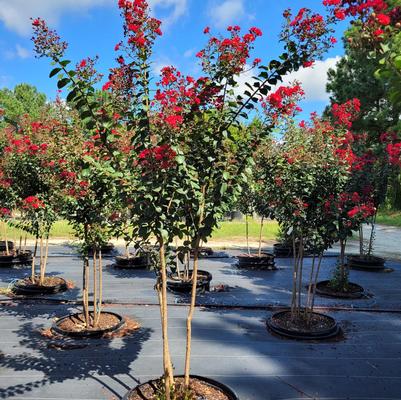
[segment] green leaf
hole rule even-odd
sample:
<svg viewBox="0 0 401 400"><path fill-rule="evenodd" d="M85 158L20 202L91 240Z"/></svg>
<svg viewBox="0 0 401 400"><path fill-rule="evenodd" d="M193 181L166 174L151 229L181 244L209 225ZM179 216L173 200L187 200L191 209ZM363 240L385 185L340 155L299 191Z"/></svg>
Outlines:
<svg viewBox="0 0 401 400"><path fill-rule="evenodd" d="M50 72L49 77L50 78L51 78L57 74L63 69L59 68L55 68Z"/></svg>
<svg viewBox="0 0 401 400"><path fill-rule="evenodd" d="M60 80L59 80L57 84L57 87L60 89L66 86L70 81L70 79L68 78L64 78Z"/></svg>

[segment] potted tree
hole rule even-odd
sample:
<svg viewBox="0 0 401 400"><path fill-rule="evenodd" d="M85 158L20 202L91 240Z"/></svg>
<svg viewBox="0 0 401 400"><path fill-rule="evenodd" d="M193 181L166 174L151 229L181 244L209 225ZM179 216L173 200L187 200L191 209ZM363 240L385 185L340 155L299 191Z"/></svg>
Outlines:
<svg viewBox="0 0 401 400"><path fill-rule="evenodd" d="M92 155L84 160L92 166L96 166L99 176L119 178L119 190L133 193L133 209L137 219L139 235L145 239L154 237L158 246L160 262L158 279L156 285L160 304L163 345L163 379L155 380L157 394L153 389L155 385L144 384L140 389L150 399L162 396L167 400L199 395L211 399L219 395L231 400L236 398L230 389L209 380L190 375L191 331L197 291L199 251L237 194L252 155L252 149L273 126L253 130L247 137L236 136L235 127L242 133L240 121L269 91L284 75L319 57L330 44L331 31L326 20L304 8L294 19L289 11L285 13L288 24L282 35L285 50L280 59L260 67L257 76L243 96L236 97L233 91L239 73L245 72L254 41L262 32L254 27L242 35L239 27L230 27L227 38L210 37L206 47L199 54L205 76L199 78L185 77L172 67L163 68L159 89L151 100L149 87L150 77L150 58L154 41L161 34L159 21L150 16L147 2L143 0L133 2L120 0L119 5L123 17L126 42L117 44L117 51L126 50L126 54L117 58L118 66L112 69L108 80L102 89L109 94L100 100L95 96L93 87L95 74L89 68L93 65L85 59L79 66L88 75L67 69L69 62L62 59L66 45L40 19L34 20L36 50L41 55L50 56L57 65L50 75L62 74L58 82L59 87L71 86L67 99L79 112L87 129L94 133L96 145L100 144L103 158ZM187 321L187 339L184 377L174 377L168 339L167 276L166 250L178 235L183 241L182 252L194 250L191 297ZM115 142L121 125L132 134L128 156L122 154ZM135 398L138 392L136 388L126 398ZM261 62L255 59L254 66Z"/></svg>
<svg viewBox="0 0 401 400"><path fill-rule="evenodd" d="M273 314L267 323L270 330L283 336L295 339L322 339L336 335L339 329L334 319L329 316L314 312L314 301L316 284L320 270L324 251L335 241L336 218L324 212L325 199L338 198L348 178L348 164L337 155L338 143L331 126L314 117L311 124L298 127L291 125L286 131L282 142L276 144L274 148L261 148L257 158L257 166L264 172L263 177L266 192L270 193L271 204L274 208L274 216L292 240L293 252L293 272L291 308ZM312 263L310 273L308 273L306 300L302 302L303 283L305 271L304 264L305 249L312 253Z"/></svg>

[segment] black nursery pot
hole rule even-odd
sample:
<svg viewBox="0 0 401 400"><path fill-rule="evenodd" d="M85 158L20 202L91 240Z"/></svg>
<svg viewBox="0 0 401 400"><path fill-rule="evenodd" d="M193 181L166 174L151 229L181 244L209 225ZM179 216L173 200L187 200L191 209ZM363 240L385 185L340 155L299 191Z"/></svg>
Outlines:
<svg viewBox="0 0 401 400"><path fill-rule="evenodd" d="M23 263L28 263L32 261L32 251L30 250L19 250L18 249L16 259L17 257L18 262Z"/></svg>
<svg viewBox="0 0 401 400"><path fill-rule="evenodd" d="M211 388L216 389L220 391L225 394L228 400L239 400L239 398L232 389L225 385L219 382L209 378L196 375L190 375L190 379L196 379L200 381ZM123 398L123 400L130 400L131 396L136 392L141 394L141 389L148 384L153 390L155 390L154 394L156 394L157 389L157 385L160 385L160 379L157 380L151 380L145 383L139 385L135 388L130 390ZM173 377L176 378L184 378L183 375ZM141 397L145 400L148 400L145 396ZM209 400L214 400L212 399L206 399Z"/></svg>
<svg viewBox="0 0 401 400"><path fill-rule="evenodd" d="M312 314L324 320L326 325L318 329L308 329L293 327L289 327L279 321L287 319L291 316L291 310L285 310L274 313L266 322L267 328L274 333L285 338L297 340L323 340L332 338L336 336L340 333L340 328L335 319L327 315L314 312Z"/></svg>
<svg viewBox="0 0 401 400"><path fill-rule="evenodd" d="M352 256L347 256L347 262L349 267L352 268L364 270L377 270L384 269L385 267L385 259L380 257L374 256L368 256L350 255Z"/></svg>
<svg viewBox="0 0 401 400"><path fill-rule="evenodd" d="M125 256L116 256L115 259L115 267L120 268L132 269L136 269L147 268L149 265L149 256L145 254L146 255L137 256L133 256L129 257Z"/></svg>
<svg viewBox="0 0 401 400"><path fill-rule="evenodd" d="M117 317L118 321L114 326L102 329L98 329L78 331L72 331L66 330L61 327L60 326L64 320L73 317L77 317L81 314L79 313L63 316L53 323L51 329L55 332L64 336L76 338L98 338L102 336L107 333L115 332L122 328L125 324L125 320L123 316L113 312L103 312L100 314L108 314Z"/></svg>
<svg viewBox="0 0 401 400"><path fill-rule="evenodd" d="M273 245L273 247L274 255L277 257L292 257L293 255L293 247L289 245L281 243L277 243Z"/></svg>
<svg viewBox="0 0 401 400"><path fill-rule="evenodd" d="M187 294L191 293L192 289L192 281L185 281L181 279L177 278L177 273L171 273L168 275L167 286L168 290L174 293L180 293ZM202 270L198 270L197 291L201 292L210 291L210 283L212 279L212 274L206 271ZM189 276L192 277L192 270L189 270Z"/></svg>
<svg viewBox="0 0 401 400"><path fill-rule="evenodd" d="M214 253L213 249L209 247L201 247L198 252L198 256L199 258L208 257L212 256ZM192 258L194 255L194 251L192 248L190 254Z"/></svg>
<svg viewBox="0 0 401 400"><path fill-rule="evenodd" d="M2 251L6 251L6 241L0 241L0 252ZM9 252L10 250L11 252L14 248L14 242L10 241L7 241L8 245Z"/></svg>
<svg viewBox="0 0 401 400"><path fill-rule="evenodd" d="M0 254L0 266L10 266L14 263L15 255L13 254L8 255L4 253L5 254Z"/></svg>
<svg viewBox="0 0 401 400"><path fill-rule="evenodd" d="M52 286L42 286L31 284L29 285L23 284L18 281L15 283L12 289L15 294L21 295L36 296L54 294L66 291L68 290L67 282L63 278L59 278L61 282L59 284Z"/></svg>
<svg viewBox="0 0 401 400"><path fill-rule="evenodd" d="M260 256L257 254L242 254L237 257L238 261L237 265L239 268L262 269L269 270L273 270L277 269L275 265L275 256L270 253L263 252Z"/></svg>
<svg viewBox="0 0 401 400"><path fill-rule="evenodd" d="M107 254L111 253L114 249L114 244L112 243L105 243L100 246L100 251L101 249L102 254ZM91 247L88 252L91 255L93 255L93 250ZM97 250L99 250L98 248Z"/></svg>
<svg viewBox="0 0 401 400"><path fill-rule="evenodd" d="M366 297L365 292L363 287L357 284L351 282L348 284L349 288L348 292L337 291L330 286L330 280L324 280L326 281L321 281L316 284L316 294L325 297L335 298L342 299L361 299Z"/></svg>

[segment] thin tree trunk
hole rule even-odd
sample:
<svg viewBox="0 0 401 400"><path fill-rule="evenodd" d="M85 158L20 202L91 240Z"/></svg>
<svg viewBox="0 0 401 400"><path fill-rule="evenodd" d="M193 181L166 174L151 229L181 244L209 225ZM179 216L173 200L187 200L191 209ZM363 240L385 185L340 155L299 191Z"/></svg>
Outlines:
<svg viewBox="0 0 401 400"><path fill-rule="evenodd" d="M304 247L303 238L301 235L299 254L299 261L298 284L298 309L299 313L301 309L301 304L302 284L303 272L304 252Z"/></svg>
<svg viewBox="0 0 401 400"><path fill-rule="evenodd" d="M171 400L170 392L170 388L174 386L174 379L169 348L168 335L168 321L167 298L167 270L165 256L165 252L164 243L163 239L159 238L160 250L159 248L162 285L161 286L160 303L161 313L163 348L163 356L164 376L165 390L166 400Z"/></svg>
<svg viewBox="0 0 401 400"><path fill-rule="evenodd" d="M87 254L86 254L84 259L83 272L83 309L85 320L85 324L87 329L88 329L90 325L89 304L88 286L89 284L89 258Z"/></svg>
<svg viewBox="0 0 401 400"><path fill-rule="evenodd" d="M262 240L263 228L264 218L262 215L260 227L259 240L259 245L258 256L261 257Z"/></svg>
<svg viewBox="0 0 401 400"><path fill-rule="evenodd" d="M293 237L293 275L292 290L291 311L292 315L294 316L296 310L297 294L297 286L298 266L298 255L296 247L296 239L294 235Z"/></svg>
<svg viewBox="0 0 401 400"><path fill-rule="evenodd" d="M363 231L362 223L359 228L359 236L360 252L360 253L361 258L364 254L363 246L364 242Z"/></svg>
<svg viewBox="0 0 401 400"><path fill-rule="evenodd" d="M186 335L186 350L185 363L184 384L186 388L189 388L190 378L191 345L192 343L192 322L195 309L197 290L198 265L199 257L199 250L202 237L198 236L195 242L194 255L194 259L192 275L192 283L191 300L187 318L186 326L187 330ZM202 186L202 192L203 200L200 206L199 215L199 226L203 225L205 206L205 202L206 186Z"/></svg>
<svg viewBox="0 0 401 400"><path fill-rule="evenodd" d="M103 290L103 274L102 257L102 253L100 249L99 252L99 258L98 265L99 277L99 281L98 286L99 284L98 303L98 309L97 324L99 320L101 315L102 310Z"/></svg>
<svg viewBox="0 0 401 400"><path fill-rule="evenodd" d="M315 267L316 255L314 252L313 256L311 268L311 271L309 279L308 289L306 305L306 309L310 308L311 302L311 295L313 288L313 280Z"/></svg>
<svg viewBox="0 0 401 400"><path fill-rule="evenodd" d="M125 254L127 258L128 260L130 255L129 250L129 243L126 242L125 247Z"/></svg>
<svg viewBox="0 0 401 400"><path fill-rule="evenodd" d="M38 240L37 236L35 240L34 250L32 258L31 271L31 282L34 283L35 283L35 265L37 250Z"/></svg>
<svg viewBox="0 0 401 400"><path fill-rule="evenodd" d="M6 254L8 257L9 253L8 239L7 234L7 226L6 222L3 222L4 236L5 240Z"/></svg>
<svg viewBox="0 0 401 400"><path fill-rule="evenodd" d="M342 284L344 283L345 277L345 251L346 241L342 239L340 241L340 272Z"/></svg>
<svg viewBox="0 0 401 400"><path fill-rule="evenodd" d="M93 324L95 328L97 325L97 298L98 294L97 281L97 252L95 246L93 248Z"/></svg>
<svg viewBox="0 0 401 400"><path fill-rule="evenodd" d="M372 252L373 248L373 244L375 231L376 226L377 210L373 217L372 222L371 234L370 235L368 251L368 256L370 256Z"/></svg>
<svg viewBox="0 0 401 400"><path fill-rule="evenodd" d="M45 245L45 254L44 256L43 263L40 268L40 285L44 285L44 281L46 270L48 258L49 244L49 237L47 234Z"/></svg>
<svg viewBox="0 0 401 400"><path fill-rule="evenodd" d="M39 270L42 271L43 265L44 256L43 239L43 234L40 238L40 266Z"/></svg>
<svg viewBox="0 0 401 400"><path fill-rule="evenodd" d="M318 266L316 271L315 278L313 287L312 300L310 310L311 314L313 312L315 300L316 288L318 278L323 258L323 254L321 254L319 255Z"/></svg>
<svg viewBox="0 0 401 400"><path fill-rule="evenodd" d="M19 252L21 252L22 248L22 235L20 235L19 246Z"/></svg>
<svg viewBox="0 0 401 400"><path fill-rule="evenodd" d="M246 231L246 242L248 255L252 254L250 253L249 240L249 227L248 218L248 214L245 215Z"/></svg>

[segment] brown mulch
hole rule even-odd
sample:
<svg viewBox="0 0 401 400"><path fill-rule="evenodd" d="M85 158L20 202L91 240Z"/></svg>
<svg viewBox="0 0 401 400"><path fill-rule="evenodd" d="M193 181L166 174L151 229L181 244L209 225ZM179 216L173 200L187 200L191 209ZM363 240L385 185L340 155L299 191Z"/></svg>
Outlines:
<svg viewBox="0 0 401 400"><path fill-rule="evenodd" d="M42 287L53 287L62 284L64 284L64 280L62 278L55 276L46 276L43 281L43 285L39 285L39 278L36 279L35 282L32 282L31 278L26 278L17 282L18 285L21 286L29 287L33 286L37 287L41 286Z"/></svg>
<svg viewBox="0 0 401 400"><path fill-rule="evenodd" d="M318 289L322 291L327 292L333 295L337 295L339 296L349 294L354 294L363 293L363 288L360 286L351 282L348 283L346 287L342 288L337 288L330 285L330 282L328 282L324 284L319 284L319 285Z"/></svg>
<svg viewBox="0 0 401 400"><path fill-rule="evenodd" d="M119 338L127 336L135 332L140 328L140 324L136 321L130 318L125 317L125 322L123 326L118 330L114 332L109 332L105 333L100 337L107 339ZM66 337L55 332L51 328L48 328L40 330L40 334L44 337L48 339L61 339L65 340ZM109 314L109 316L114 317L114 321L113 325L117 324L120 321L115 317ZM104 322L104 319L102 319L103 314L102 312L101 317L99 322ZM79 324L83 324L83 317L81 313L82 323L79 319ZM66 325L71 323L71 319L69 319ZM63 322L61 325L65 330L64 323ZM100 329L99 325L96 329ZM77 328L77 325L74 326ZM83 331L84 329L79 330Z"/></svg>
<svg viewBox="0 0 401 400"><path fill-rule="evenodd" d="M193 378L190 381L190 388L191 392L189 396L185 397L184 389L183 388L184 378L176 378L175 381L177 395L174 397L178 400L226 400L230 399L222 391L215 388L200 380ZM151 385L148 383L142 385L134 390L129 396L129 400L157 400L162 397L157 396L158 387L162 387L161 381L153 381Z"/></svg>
<svg viewBox="0 0 401 400"><path fill-rule="evenodd" d="M107 329L117 325L121 321L115 315L104 312L101 313L99 318L98 325L95 327L92 326L86 327L84 316L83 314L76 314L64 319L58 326L65 331L74 332L91 331Z"/></svg>
<svg viewBox="0 0 401 400"><path fill-rule="evenodd" d="M310 318L309 323L303 314L299 316L292 316L290 311L286 313L282 314L272 317L272 322L278 326L285 329L295 332L300 332L305 333L322 331L331 328L333 325L333 320L323 314L313 313Z"/></svg>

